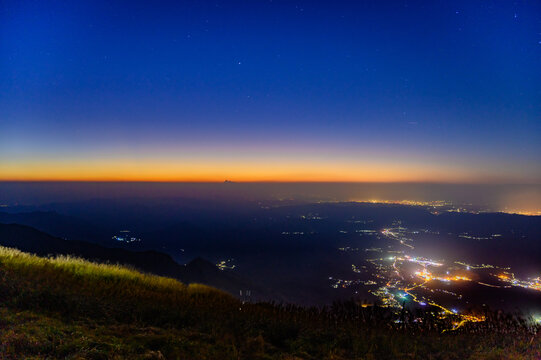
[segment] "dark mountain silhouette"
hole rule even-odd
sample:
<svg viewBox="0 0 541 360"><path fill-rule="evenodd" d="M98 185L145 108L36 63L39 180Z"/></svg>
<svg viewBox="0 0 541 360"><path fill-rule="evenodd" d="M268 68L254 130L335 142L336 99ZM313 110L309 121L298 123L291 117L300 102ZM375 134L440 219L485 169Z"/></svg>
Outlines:
<svg viewBox="0 0 541 360"><path fill-rule="evenodd" d="M114 245L110 234L114 234L114 230L105 228L103 226L72 216L60 214L54 211L32 211L30 212L20 212L14 213L0 212L0 223L8 224L13 223L25 225L32 227L57 237L73 240L74 239L102 244L103 245Z"/></svg>
<svg viewBox="0 0 541 360"><path fill-rule="evenodd" d="M48 234L28 226L17 224L0 224L0 246L13 247L25 252L34 253L41 256L54 255L71 255L98 262L117 263L130 266L142 271L158 275L176 278L186 283L202 283L216 287L237 295L241 289L255 288L246 281L234 274L219 270L215 265L199 257L184 266L175 262L169 255L155 251L147 251L137 252L119 248L109 248L96 244L73 240L65 240Z"/></svg>

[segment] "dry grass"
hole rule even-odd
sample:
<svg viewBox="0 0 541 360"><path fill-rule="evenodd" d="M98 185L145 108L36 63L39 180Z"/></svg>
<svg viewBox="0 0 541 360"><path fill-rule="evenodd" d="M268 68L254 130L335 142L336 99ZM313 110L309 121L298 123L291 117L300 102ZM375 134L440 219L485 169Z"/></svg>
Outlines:
<svg viewBox="0 0 541 360"><path fill-rule="evenodd" d="M44 258L0 246L0 359L32 358L109 359L161 359L414 359L538 359L541 355L541 341L538 335L511 322L495 322L484 328L465 328L459 333L444 334L417 326L399 329L387 318L388 312L382 309L364 309L354 304L346 304L329 309L308 309L291 306L286 307L267 304L243 304L228 294L204 285L186 285L176 280L142 273L122 266L89 262L82 259L64 256Z"/></svg>

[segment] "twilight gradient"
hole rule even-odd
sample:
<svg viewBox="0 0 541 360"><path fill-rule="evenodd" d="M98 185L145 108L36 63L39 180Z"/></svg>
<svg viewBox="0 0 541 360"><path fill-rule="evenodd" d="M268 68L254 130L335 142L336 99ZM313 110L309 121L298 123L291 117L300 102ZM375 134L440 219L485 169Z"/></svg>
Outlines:
<svg viewBox="0 0 541 360"><path fill-rule="evenodd" d="M541 184L541 3L537 1L211 1L142 2L134 1L6 1L1 2L0 20L0 180L92 180L195 181L322 181L516 183Z"/></svg>

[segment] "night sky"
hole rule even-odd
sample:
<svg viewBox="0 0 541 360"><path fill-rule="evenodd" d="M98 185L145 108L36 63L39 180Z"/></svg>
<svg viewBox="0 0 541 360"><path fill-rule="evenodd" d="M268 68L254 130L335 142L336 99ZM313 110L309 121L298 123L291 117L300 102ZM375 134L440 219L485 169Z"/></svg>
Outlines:
<svg viewBox="0 0 541 360"><path fill-rule="evenodd" d="M0 180L133 180L184 181L383 181L513 183L541 183L541 1L528 1L211 1L150 2L10 0L0 2Z"/></svg>

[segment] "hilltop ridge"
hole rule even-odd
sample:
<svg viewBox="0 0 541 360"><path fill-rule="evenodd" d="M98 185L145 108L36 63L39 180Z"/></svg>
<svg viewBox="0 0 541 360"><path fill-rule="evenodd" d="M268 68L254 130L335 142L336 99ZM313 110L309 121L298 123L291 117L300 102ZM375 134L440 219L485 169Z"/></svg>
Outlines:
<svg viewBox="0 0 541 360"><path fill-rule="evenodd" d="M13 247L25 252L33 253L41 256L54 255L69 255L99 262L126 265L145 272L174 278L186 283L204 283L232 293L237 293L239 289L251 287L246 281L237 276L219 270L215 265L204 259L198 258L184 265L178 264L167 254L152 250L140 251L135 251L119 248L112 248L84 241L62 239L48 234L28 226L17 224L0 224L0 246Z"/></svg>
<svg viewBox="0 0 541 360"><path fill-rule="evenodd" d="M532 332L507 318L470 328L466 327L451 334L442 334L439 326L444 326L425 317L426 324L414 323L410 315L405 313L401 325L391 322L385 309L365 308L353 303L336 304L330 308L306 308L294 306L281 306L265 303L243 303L226 293L207 286L194 284L186 285L174 279L145 274L122 266L93 263L78 258L62 256L49 258L40 257L0 246L0 314L4 331L0 332L0 353L9 358L162 359L400 359L422 358L455 359L487 359L492 358L533 359L541 353L541 339ZM415 336L422 331L423 337Z"/></svg>

